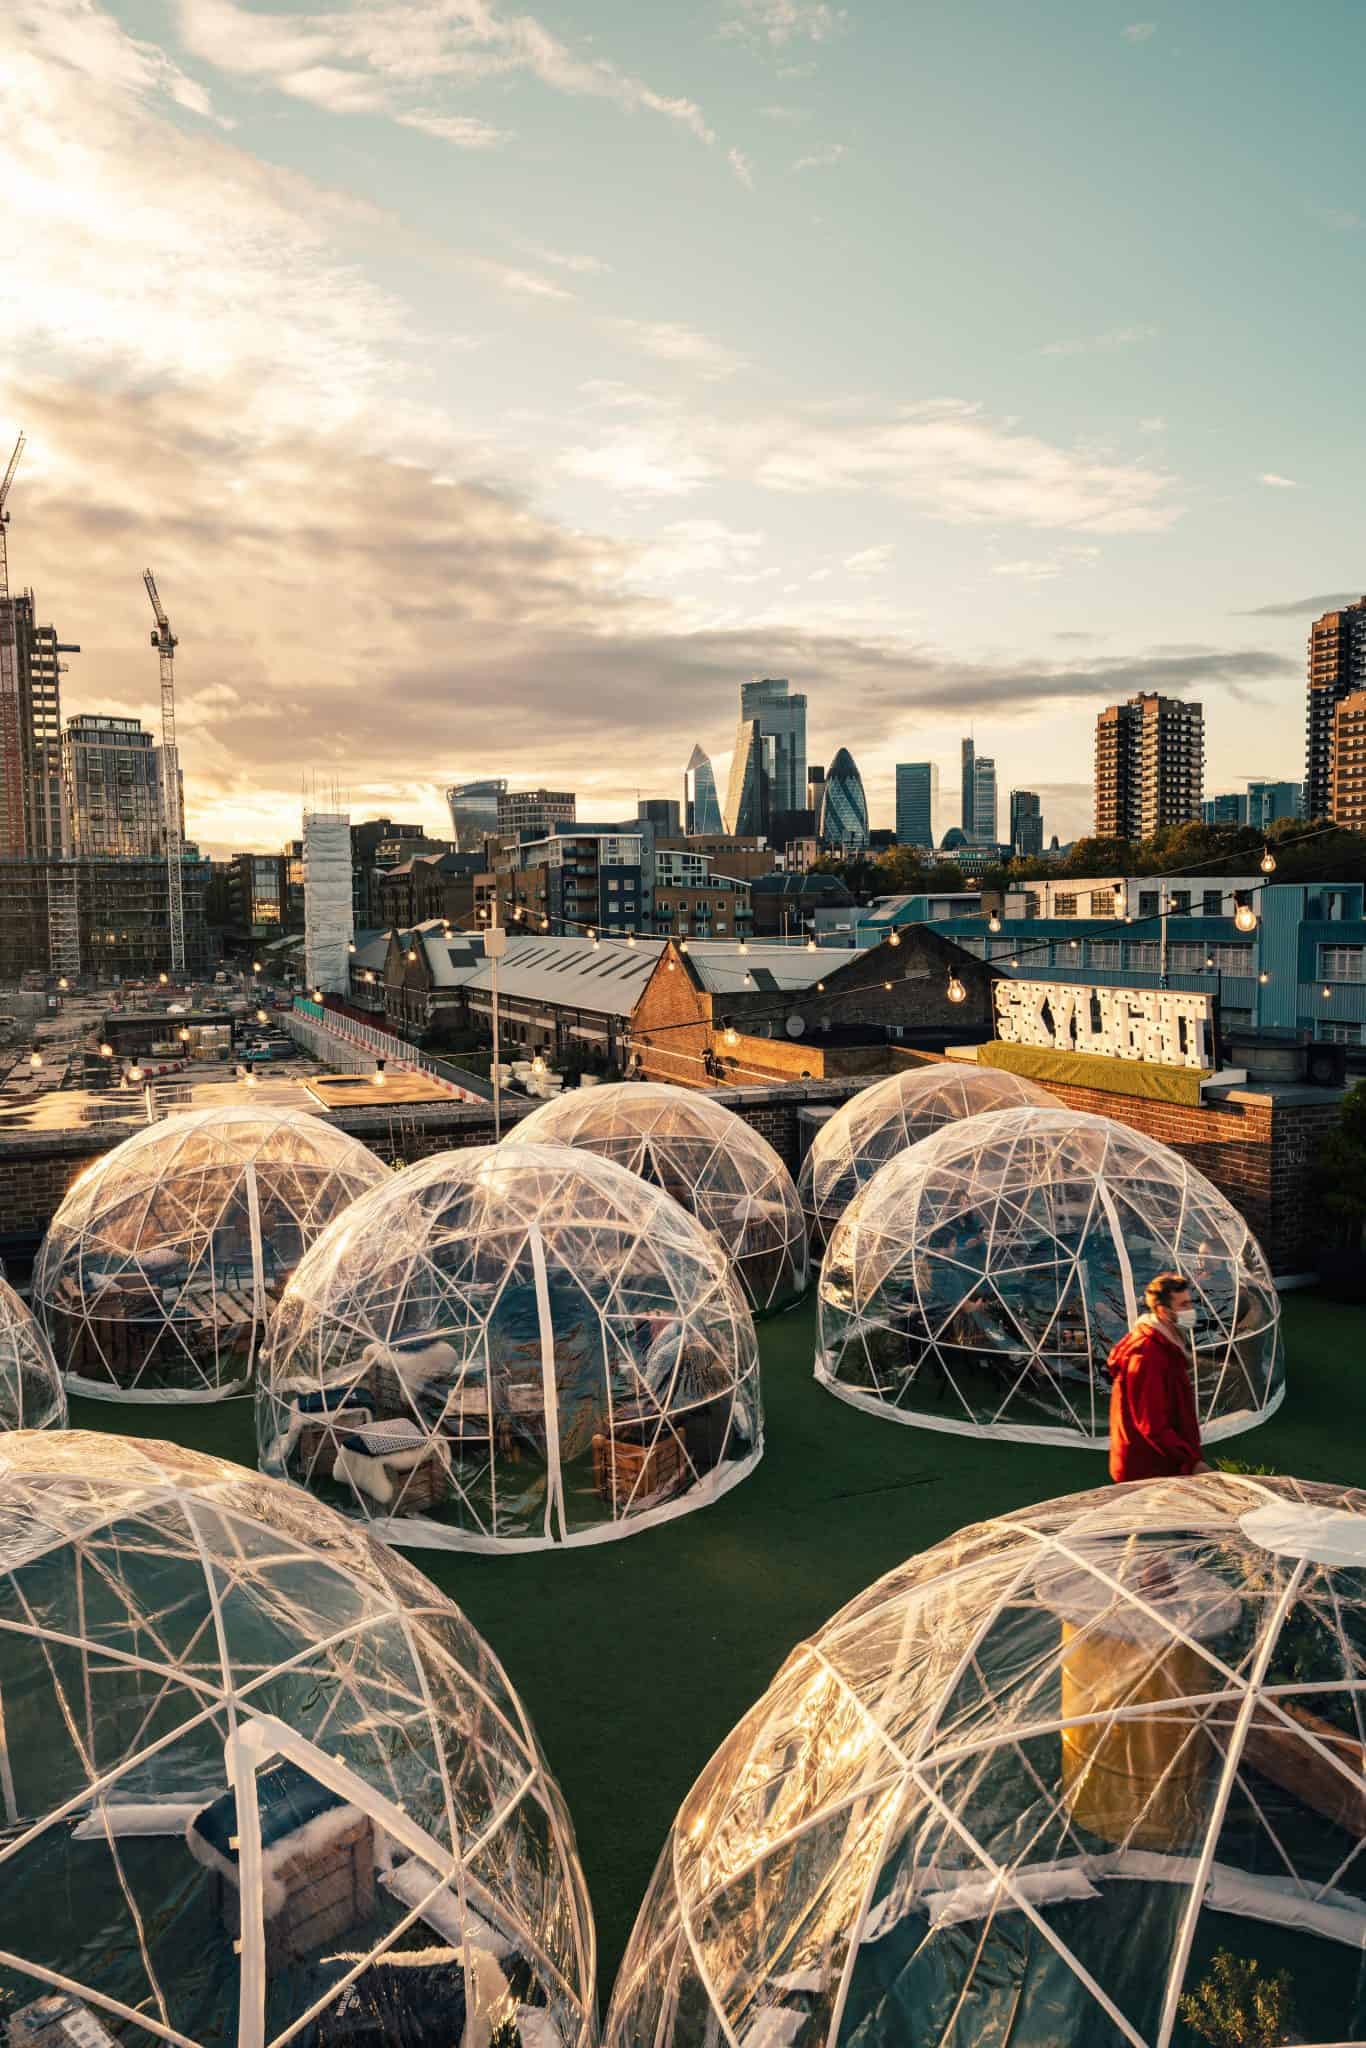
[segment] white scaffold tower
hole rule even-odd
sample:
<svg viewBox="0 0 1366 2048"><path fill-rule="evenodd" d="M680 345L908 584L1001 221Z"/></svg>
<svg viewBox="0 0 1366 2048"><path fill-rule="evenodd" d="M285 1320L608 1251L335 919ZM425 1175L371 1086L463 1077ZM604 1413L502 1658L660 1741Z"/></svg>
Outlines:
<svg viewBox="0 0 1366 2048"><path fill-rule="evenodd" d="M309 990L345 994L349 987L349 947L353 936L352 867L349 815L339 809L316 810L305 807L303 818L306 977Z"/></svg>
<svg viewBox="0 0 1366 2048"><path fill-rule="evenodd" d="M176 736L174 686L174 652L177 642L163 608L151 569L144 570L144 581L156 620L156 627L149 639L159 655L162 717L162 785L167 873L171 972L178 977L184 974L185 958L178 755Z"/></svg>

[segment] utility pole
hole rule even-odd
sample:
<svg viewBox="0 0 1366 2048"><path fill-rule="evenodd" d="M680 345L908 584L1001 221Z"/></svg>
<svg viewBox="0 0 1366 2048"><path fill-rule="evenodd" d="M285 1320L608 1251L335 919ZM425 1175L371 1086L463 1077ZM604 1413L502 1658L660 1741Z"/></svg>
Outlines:
<svg viewBox="0 0 1366 2048"><path fill-rule="evenodd" d="M183 976L185 965L182 856L178 754L176 740L173 657L177 641L171 631L151 569L144 571L144 581L157 623L149 642L159 653L162 715L162 777L170 939L170 966L173 974Z"/></svg>

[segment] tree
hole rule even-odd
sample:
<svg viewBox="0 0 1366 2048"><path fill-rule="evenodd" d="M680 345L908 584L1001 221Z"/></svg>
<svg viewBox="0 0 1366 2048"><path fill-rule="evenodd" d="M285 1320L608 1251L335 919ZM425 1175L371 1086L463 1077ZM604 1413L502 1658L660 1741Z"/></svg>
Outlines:
<svg viewBox="0 0 1366 2048"><path fill-rule="evenodd" d="M1284 1971L1263 1979L1256 1960L1235 1957L1224 1949L1215 1953L1209 1973L1193 1993L1182 1996L1179 2008L1180 2018L1189 2029L1212 2048L1279 2048L1289 2040L1294 2015L1289 1974Z"/></svg>

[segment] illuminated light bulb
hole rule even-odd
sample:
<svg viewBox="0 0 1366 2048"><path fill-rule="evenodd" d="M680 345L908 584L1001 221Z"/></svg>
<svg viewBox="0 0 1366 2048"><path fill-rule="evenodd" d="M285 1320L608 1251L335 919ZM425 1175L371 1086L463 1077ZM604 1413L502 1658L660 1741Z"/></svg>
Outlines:
<svg viewBox="0 0 1366 2048"><path fill-rule="evenodd" d="M818 992L825 992L825 984L823 980L817 982L816 986Z"/></svg>
<svg viewBox="0 0 1366 2048"><path fill-rule="evenodd" d="M252 972L259 974L262 970L262 964L260 960L254 960L252 964Z"/></svg>
<svg viewBox="0 0 1366 2048"><path fill-rule="evenodd" d="M1255 912L1250 905L1244 903L1238 905L1234 917L1235 926L1239 931L1247 933L1256 929L1258 920Z"/></svg>
<svg viewBox="0 0 1366 2048"><path fill-rule="evenodd" d="M58 987L59 991L65 991L69 989L69 981L67 977L63 976L58 979Z"/></svg>
<svg viewBox="0 0 1366 2048"><path fill-rule="evenodd" d="M1270 977L1268 972L1262 971L1258 976L1260 985L1268 985Z"/></svg>
<svg viewBox="0 0 1366 2048"><path fill-rule="evenodd" d="M748 951L748 945L746 941L742 939L739 943L738 950L740 954L746 954Z"/></svg>
<svg viewBox="0 0 1366 2048"><path fill-rule="evenodd" d="M169 976L167 972L163 971L159 974L159 982L162 986L169 984Z"/></svg>
<svg viewBox="0 0 1366 2048"><path fill-rule="evenodd" d="M550 919L547 915L542 918L542 929L549 932L550 926Z"/></svg>
<svg viewBox="0 0 1366 2048"><path fill-rule="evenodd" d="M320 1005L323 1003L323 993L320 987L313 990L313 1000Z"/></svg>
<svg viewBox="0 0 1366 2048"><path fill-rule="evenodd" d="M1079 950L1079 942L1076 938L1072 938L1069 942L1070 948L1074 950Z"/></svg>
<svg viewBox="0 0 1366 2048"><path fill-rule="evenodd" d="M586 931L586 936L592 941L596 942L596 935L594 930L592 927L588 927Z"/></svg>
<svg viewBox="0 0 1366 2048"><path fill-rule="evenodd" d="M385 1085L386 1078L384 1070L383 1061L378 1061L372 1078L375 1085L380 1086Z"/></svg>
<svg viewBox="0 0 1366 2048"><path fill-rule="evenodd" d="M893 983L890 979L884 981L883 986L885 991L890 992L893 987Z"/></svg>
<svg viewBox="0 0 1366 2048"><path fill-rule="evenodd" d="M29 1056L29 1064L32 1069L36 1070L42 1066L43 1062L41 1053L35 1049Z"/></svg>
<svg viewBox="0 0 1366 2048"><path fill-rule="evenodd" d="M348 953L354 955L357 950L355 939L348 939L347 946Z"/></svg>
<svg viewBox="0 0 1366 2048"><path fill-rule="evenodd" d="M417 950L413 947L409 947L406 957L408 961L413 962L417 961Z"/></svg>
<svg viewBox="0 0 1366 2048"><path fill-rule="evenodd" d="M949 1001L956 1004L961 1003L966 999L967 991L963 983L955 974L951 974L947 986L947 996Z"/></svg>
<svg viewBox="0 0 1366 2048"><path fill-rule="evenodd" d="M805 950L809 953L815 953L818 949L817 943L813 937L807 939ZM897 943L894 936L891 943Z"/></svg>
<svg viewBox="0 0 1366 2048"><path fill-rule="evenodd" d="M1019 961L1018 957L1012 957L1009 964L1013 968L1019 968Z"/></svg>
<svg viewBox="0 0 1366 2048"><path fill-rule="evenodd" d="M899 947L901 942L899 934L894 931L889 934L888 944L893 947Z"/></svg>
<svg viewBox="0 0 1366 2048"><path fill-rule="evenodd" d="M263 1025L268 1022L268 1014L263 1008L257 1010L256 1015L257 1022ZM189 1034L187 1030L183 1035L188 1038Z"/></svg>
<svg viewBox="0 0 1366 2048"><path fill-rule="evenodd" d="M667 971L676 971L676 964L673 958L669 957L667 961Z"/></svg>
<svg viewBox="0 0 1366 2048"><path fill-rule="evenodd" d="M546 1063L541 1054L537 1053L532 1059L531 1068L533 1075L542 1076L546 1071Z"/></svg>
<svg viewBox="0 0 1366 2048"><path fill-rule="evenodd" d="M1277 864L1276 858L1268 846L1264 851L1259 864L1261 872L1266 875L1272 874L1276 869Z"/></svg>
<svg viewBox="0 0 1366 2048"><path fill-rule="evenodd" d="M1214 967L1214 961L1212 957L1206 957L1204 964L1206 970L1212 970Z"/></svg>
<svg viewBox="0 0 1366 2048"><path fill-rule="evenodd" d="M133 1082L140 1082L144 1077L144 1072L140 1065L134 1064L129 1070L128 1078Z"/></svg>
<svg viewBox="0 0 1366 2048"><path fill-rule="evenodd" d="M687 939L680 939L678 951L685 954L689 949Z"/></svg>
<svg viewBox="0 0 1366 2048"><path fill-rule="evenodd" d="M188 1028L181 1028L178 1033L178 1037L181 1043L188 1043L190 1038L190 1033Z"/></svg>
<svg viewBox="0 0 1366 2048"><path fill-rule="evenodd" d="M747 970L743 977L743 983L747 986L753 986L753 975Z"/></svg>
<svg viewBox="0 0 1366 2048"><path fill-rule="evenodd" d="M1332 993L1331 986L1325 985L1322 990L1322 995L1324 1000L1330 1000Z"/></svg>
<svg viewBox="0 0 1366 2048"><path fill-rule="evenodd" d="M1001 921L1000 916L994 912L990 916L988 922L988 928L991 933L999 933L1001 929Z"/></svg>
<svg viewBox="0 0 1366 2048"><path fill-rule="evenodd" d="M112 1046L106 1042L102 1042L99 1047L99 1057L106 1059L110 1059L114 1056Z"/></svg>
<svg viewBox="0 0 1366 2048"><path fill-rule="evenodd" d="M738 1046L740 1036L732 1026L727 1026L723 1034L723 1042L729 1049Z"/></svg>
<svg viewBox="0 0 1366 2048"><path fill-rule="evenodd" d="M627 934L625 942L627 946L634 947L636 944L635 932L631 931Z"/></svg>

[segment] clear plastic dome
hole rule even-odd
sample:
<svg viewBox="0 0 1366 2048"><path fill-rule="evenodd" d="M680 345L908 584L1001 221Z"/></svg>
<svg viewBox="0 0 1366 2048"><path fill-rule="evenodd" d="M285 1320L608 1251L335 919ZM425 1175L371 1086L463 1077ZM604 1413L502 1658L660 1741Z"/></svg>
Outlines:
<svg viewBox="0 0 1366 2048"><path fill-rule="evenodd" d="M1000 1111L947 1127L883 1166L846 1211L827 1248L820 1281L817 1377L834 1393L874 1413L929 1428L1064 1444L1099 1444L1108 1440L1108 1351L1142 1314L1144 1287L1160 1271L1179 1270L1190 1279L1197 1319L1193 1337L1193 1380L1202 1433L1208 1442L1252 1427L1273 1411L1284 1395L1278 1296L1259 1246L1234 1206L1174 1150L1111 1120L1061 1108Z"/></svg>
<svg viewBox="0 0 1366 2048"><path fill-rule="evenodd" d="M35 1268L33 1297L71 1391L106 1399L212 1402L248 1386L264 1325L289 1275L313 1240L356 1196L390 1177L388 1168L362 1144L316 1115L287 1109L241 1106L177 1114L136 1134L87 1169L72 1186L54 1217Z"/></svg>
<svg viewBox="0 0 1366 2048"><path fill-rule="evenodd" d="M631 1082L570 1091L545 1104L516 1126L515 1143L562 1142L613 1160L667 1192L719 1238L731 1256L754 1309L762 1311L783 1306L804 1292L808 1279L807 1231L792 1178L778 1153L756 1130L711 1095L663 1083Z"/></svg>
<svg viewBox="0 0 1366 2048"><path fill-rule="evenodd" d="M0 2000L12 2048L66 2048L81 2043L284 2044L308 2048L590 2047L596 2038L593 1929L571 1825L520 1702L496 1658L457 1608L409 1565L304 1495L232 1465L166 1444L66 1431L14 1434L0 1443Z"/></svg>
<svg viewBox="0 0 1366 2048"><path fill-rule="evenodd" d="M820 1126L801 1166L798 1183L800 1200L816 1246L824 1243L848 1205L885 1162L949 1123L990 1111L1027 1106L1057 1107L1057 1098L1030 1081L1005 1070L947 1060L897 1073L858 1092Z"/></svg>
<svg viewBox="0 0 1366 2048"><path fill-rule="evenodd" d="M66 1396L52 1350L41 1327L9 1283L0 1278L0 1431L64 1427L67 1419Z"/></svg>
<svg viewBox="0 0 1366 2048"><path fill-rule="evenodd" d="M507 1144L436 1155L404 1170L359 1203L313 1247L281 1299L257 1396L261 1465L370 1520L390 1541L487 1551L607 1540L711 1502L756 1465L763 1443L757 1347L750 1309L724 1250L677 1202L615 1163L563 1145Z"/></svg>
<svg viewBox="0 0 1366 2048"><path fill-rule="evenodd" d="M967 1528L884 1577L790 1656L770 1688L713 1757L680 1809L628 1947L604 2035L606 2048L699 2048L722 2041L822 2048L1005 2048L1194 2048L1197 2041L1357 2041L1366 2033L1366 1790L1366 1494L1297 1482L1216 1474L1080 1493ZM1244 1972L1252 1963L1280 2021L1253 2032ZM1247 2031L1196 2032L1215 1995L1240 2006Z"/></svg>

